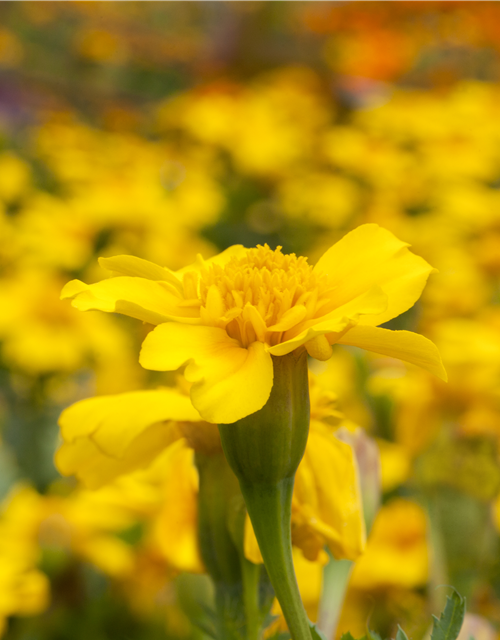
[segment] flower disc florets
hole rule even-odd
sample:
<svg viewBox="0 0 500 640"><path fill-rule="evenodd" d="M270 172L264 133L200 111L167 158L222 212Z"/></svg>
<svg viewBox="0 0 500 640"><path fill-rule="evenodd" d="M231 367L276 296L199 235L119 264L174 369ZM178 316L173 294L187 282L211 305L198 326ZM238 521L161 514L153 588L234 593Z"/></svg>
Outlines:
<svg viewBox="0 0 500 640"><path fill-rule="evenodd" d="M294 254L283 254L280 247L273 251L267 244L248 250L243 257L233 257L224 267L214 264L206 267L202 272L200 286L201 316L204 323L225 328L228 334L239 341L245 347L257 340L272 346L279 343L286 330L291 338L290 330L299 325L303 328L306 321L326 312L328 285L328 276L318 276L307 262L307 257L298 257Z"/></svg>

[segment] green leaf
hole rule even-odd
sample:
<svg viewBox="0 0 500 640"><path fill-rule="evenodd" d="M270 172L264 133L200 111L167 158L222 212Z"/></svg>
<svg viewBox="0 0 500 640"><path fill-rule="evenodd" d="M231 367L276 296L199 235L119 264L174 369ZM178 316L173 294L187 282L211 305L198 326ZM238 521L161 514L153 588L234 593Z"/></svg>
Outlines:
<svg viewBox="0 0 500 640"><path fill-rule="evenodd" d="M340 640L355 640L351 633L349 632L347 632L342 635ZM358 640L367 640L366 636L363 636L363 637Z"/></svg>
<svg viewBox="0 0 500 640"><path fill-rule="evenodd" d="M327 640L326 637L320 629L314 623L310 622L309 623L312 639L313 640ZM346 635L351 635L349 634L343 634Z"/></svg>
<svg viewBox="0 0 500 640"><path fill-rule="evenodd" d="M382 640L381 636L376 632L372 630L367 626L366 628L367 630L367 636L368 640Z"/></svg>
<svg viewBox="0 0 500 640"><path fill-rule="evenodd" d="M398 625L398 629L395 640L408 640L408 637L404 630Z"/></svg>
<svg viewBox="0 0 500 640"><path fill-rule="evenodd" d="M451 597L448 596L446 606L439 619L433 615L433 628L431 636L431 640L456 640L459 634L464 619L466 602L464 596L463 598L455 589Z"/></svg>

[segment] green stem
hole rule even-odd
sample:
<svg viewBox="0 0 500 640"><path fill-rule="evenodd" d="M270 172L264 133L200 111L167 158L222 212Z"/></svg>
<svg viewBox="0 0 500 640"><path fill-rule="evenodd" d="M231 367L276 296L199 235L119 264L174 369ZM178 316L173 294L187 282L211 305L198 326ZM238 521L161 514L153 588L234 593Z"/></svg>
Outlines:
<svg viewBox="0 0 500 640"><path fill-rule="evenodd" d="M429 519L428 536L429 546L432 551L433 560L430 566L430 584L431 588L429 591L434 610L442 610L446 603L446 593L444 589L439 589L438 586L449 584L449 580L446 563L446 551L443 538L442 525L442 516L437 497L434 493L429 496L427 500L427 511L429 515Z"/></svg>
<svg viewBox="0 0 500 640"><path fill-rule="evenodd" d="M259 598L259 588L261 567L249 561L242 555L241 560L241 564L243 584L243 594L246 625L246 640L259 640L260 636L261 622L261 616Z"/></svg>
<svg viewBox="0 0 500 640"><path fill-rule="evenodd" d="M294 477L288 477L277 483L269 484L241 484L241 488L268 574L279 602L293 640L311 640L310 624L302 602L295 575L292 555L291 532L291 506L294 481Z"/></svg>
<svg viewBox="0 0 500 640"><path fill-rule="evenodd" d="M242 579L238 549L232 539L228 524L234 499L239 493L238 482L225 460L223 453L210 455L197 451L195 459L199 474L198 522L200 551L203 561L215 587L215 601L217 616L217 637L221 640L242 640L242 630L245 624L243 606Z"/></svg>
<svg viewBox="0 0 500 640"><path fill-rule="evenodd" d="M323 572L323 583L318 615L318 620L317 627L322 631L326 638L333 638L337 627L349 579L353 565L353 562L349 560L337 560L330 555L330 560L325 566Z"/></svg>

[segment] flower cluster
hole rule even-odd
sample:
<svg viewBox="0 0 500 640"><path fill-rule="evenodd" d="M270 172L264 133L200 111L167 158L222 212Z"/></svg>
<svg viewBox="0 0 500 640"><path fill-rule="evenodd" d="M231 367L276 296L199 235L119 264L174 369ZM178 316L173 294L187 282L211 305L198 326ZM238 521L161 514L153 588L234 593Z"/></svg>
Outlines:
<svg viewBox="0 0 500 640"><path fill-rule="evenodd" d="M117 586L115 597L149 621L155 601L180 638L191 629L176 604L181 588L174 575L205 572L197 532L200 504L199 459L221 456L220 438L213 424L229 425L260 412L273 392L275 359L307 352L312 372L310 432L305 455L297 471L292 504L292 539L299 582L310 616L317 614L323 568L330 556L356 561L339 629L362 635L369 591L384 627L391 630L395 618L413 622L435 596L424 588L433 583L456 583L482 615L499 605L492 584L494 553L465 547L455 534L467 523L468 538L497 537L491 510L498 507L499 338L498 283L500 264L498 86L489 82L463 81L438 90L400 89L370 81L339 79L336 98L315 70L296 65L257 75L244 82L216 83L181 92L151 106L146 118L134 109L117 110L88 125L84 118L60 109L22 131L22 140L5 128L0 155L0 332L2 368L0 487L11 487L0 514L0 629L9 616L33 615L69 604L71 584L87 592L87 566ZM324 34L324 58L333 69L386 81L408 71L418 58L414 34L404 56L387 56L404 38L395 28L411 8L345 29L360 9L345 6L343 22L328 7L300 7L301 31ZM56 22L73 11L87 15L73 50L87 64L118 69L132 55L122 31L97 28L92 10L74 6L39 19ZM0 66L21 67L30 45L6 26L0 33ZM258 565L262 559L248 518L238 534L246 559ZM67 405L60 419L61 437L55 464L64 476L76 475L85 490L60 479L51 463L57 415ZM137 36L136 45L153 65L154 52ZM479 31L489 15L485 6L473 18ZM166 60L182 59L182 51L162 50ZM495 47L494 29L482 39ZM439 13L443 25L455 9ZM330 405L332 391L342 414Z"/></svg>

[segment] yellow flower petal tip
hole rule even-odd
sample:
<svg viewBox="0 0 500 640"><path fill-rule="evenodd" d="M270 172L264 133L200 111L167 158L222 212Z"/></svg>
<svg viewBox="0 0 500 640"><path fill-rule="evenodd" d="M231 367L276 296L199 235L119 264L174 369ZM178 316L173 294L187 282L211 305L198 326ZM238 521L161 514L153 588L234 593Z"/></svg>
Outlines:
<svg viewBox="0 0 500 640"><path fill-rule="evenodd" d="M60 299L62 300L74 298L75 296L84 291L88 289L88 285L78 280L72 280L65 285L62 290L60 295Z"/></svg>

